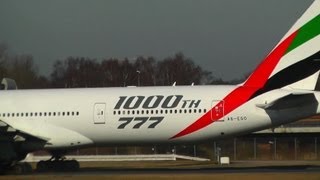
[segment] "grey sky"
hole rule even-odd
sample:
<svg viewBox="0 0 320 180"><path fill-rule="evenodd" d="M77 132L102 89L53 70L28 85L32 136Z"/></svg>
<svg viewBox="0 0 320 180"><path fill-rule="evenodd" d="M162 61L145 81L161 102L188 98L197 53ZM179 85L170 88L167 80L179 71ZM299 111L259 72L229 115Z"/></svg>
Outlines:
<svg viewBox="0 0 320 180"><path fill-rule="evenodd" d="M0 41L8 44L11 51L17 54L32 54L41 74L47 75L51 72L53 62L58 59L63 59L69 56L78 56L91 57L99 59L113 57L121 58L126 57L133 58L140 55L161 58L171 56L177 52L183 52L187 57L192 58L194 62L215 75L224 79L231 79L240 77L254 68L273 47L302 13L311 4L312 0L30 0L26 1L8 0L0 0Z"/></svg>

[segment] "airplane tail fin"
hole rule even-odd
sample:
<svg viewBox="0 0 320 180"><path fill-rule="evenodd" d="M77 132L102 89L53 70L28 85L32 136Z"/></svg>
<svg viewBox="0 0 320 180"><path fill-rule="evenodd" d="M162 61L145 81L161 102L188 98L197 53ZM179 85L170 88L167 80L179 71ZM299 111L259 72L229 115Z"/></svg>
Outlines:
<svg viewBox="0 0 320 180"><path fill-rule="evenodd" d="M262 94L271 90L283 88L290 85L293 88L304 89L302 88L313 89L316 82L317 76L320 69L320 0L315 0L302 16L292 27L288 32L276 46L242 85L237 87L216 104L211 110L196 121L174 136L170 140L190 134L215 122L226 116L231 112L245 103L261 94ZM278 109L282 108L286 109L303 105L313 103L315 100L314 92L308 93L297 94L293 92L291 93L287 93L287 95L276 99L266 104L257 104L257 107L267 109L273 108ZM299 113L301 117L313 114L313 109L308 109L308 112ZM223 105L223 113L213 113L217 115L212 116L212 113ZM303 107L307 110L306 106Z"/></svg>
<svg viewBox="0 0 320 180"><path fill-rule="evenodd" d="M290 29L276 46L249 77L242 86L259 88L259 94L275 89L284 88L302 89L314 90L318 77L320 68L320 0L315 0L312 4Z"/></svg>

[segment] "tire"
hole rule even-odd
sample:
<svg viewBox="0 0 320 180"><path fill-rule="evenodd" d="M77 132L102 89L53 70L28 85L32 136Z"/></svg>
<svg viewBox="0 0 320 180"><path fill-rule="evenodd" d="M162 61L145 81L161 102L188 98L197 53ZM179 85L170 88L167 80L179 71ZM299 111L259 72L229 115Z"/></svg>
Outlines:
<svg viewBox="0 0 320 180"><path fill-rule="evenodd" d="M23 163L24 168L24 172L27 174L33 173L32 172L33 170L31 164L29 163L25 163L27 162Z"/></svg>
<svg viewBox="0 0 320 180"><path fill-rule="evenodd" d="M45 161L41 161L37 163L36 170L39 172L44 172L48 170L48 169L47 165Z"/></svg>
<svg viewBox="0 0 320 180"><path fill-rule="evenodd" d="M17 163L19 164L15 164L12 168L12 173L16 175L20 175L25 173L25 169L23 164Z"/></svg>
<svg viewBox="0 0 320 180"><path fill-rule="evenodd" d="M69 162L72 168L70 169L73 171L78 171L80 167L79 162L75 160L72 160Z"/></svg>

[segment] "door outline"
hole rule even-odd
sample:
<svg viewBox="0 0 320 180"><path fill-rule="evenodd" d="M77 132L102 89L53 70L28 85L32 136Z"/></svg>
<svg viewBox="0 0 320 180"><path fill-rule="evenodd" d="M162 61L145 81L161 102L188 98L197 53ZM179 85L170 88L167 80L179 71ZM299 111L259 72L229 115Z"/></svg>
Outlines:
<svg viewBox="0 0 320 180"><path fill-rule="evenodd" d="M212 100L212 105L211 103L212 107L211 105L212 108L211 113L211 120L216 121L224 121L224 106L225 108L224 101L222 100ZM218 117L220 118L217 118Z"/></svg>
<svg viewBox="0 0 320 180"><path fill-rule="evenodd" d="M93 118L94 124L105 124L106 116L106 103L95 103L94 105L93 114Z"/></svg>

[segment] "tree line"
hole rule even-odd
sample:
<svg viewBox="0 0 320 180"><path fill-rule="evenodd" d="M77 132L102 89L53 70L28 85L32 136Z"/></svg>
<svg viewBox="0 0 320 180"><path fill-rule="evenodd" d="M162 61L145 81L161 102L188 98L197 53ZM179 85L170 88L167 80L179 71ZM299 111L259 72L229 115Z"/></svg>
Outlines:
<svg viewBox="0 0 320 180"><path fill-rule="evenodd" d="M197 85L208 84L232 84L240 82L242 80L224 81L220 78L215 78L211 72L204 70L193 62L190 58L185 57L182 53L178 53L173 56L158 60L153 57L146 57L140 56L134 59L128 59L106 58L98 61L98 59L82 57L68 57L64 59L55 61L53 65L52 72L45 76L39 75L38 67L34 62L32 55L12 55L8 53L8 47L4 44L0 44L0 77L8 77L16 80L19 89L57 88L99 87L114 87L137 86L168 86L174 83L178 85L189 85L193 84Z"/></svg>
<svg viewBox="0 0 320 180"><path fill-rule="evenodd" d="M57 60L54 64L53 72L51 74L52 87L109 87L132 86L160 86L171 85L175 82L180 85L189 85L193 83L198 84L204 84L211 79L211 73L203 70L200 66L195 65L192 60L188 59L183 54L179 53L172 57L170 57L163 60L159 61L152 57L137 57L135 60L110 58L99 61L95 59L80 57L69 57L64 60Z"/></svg>

